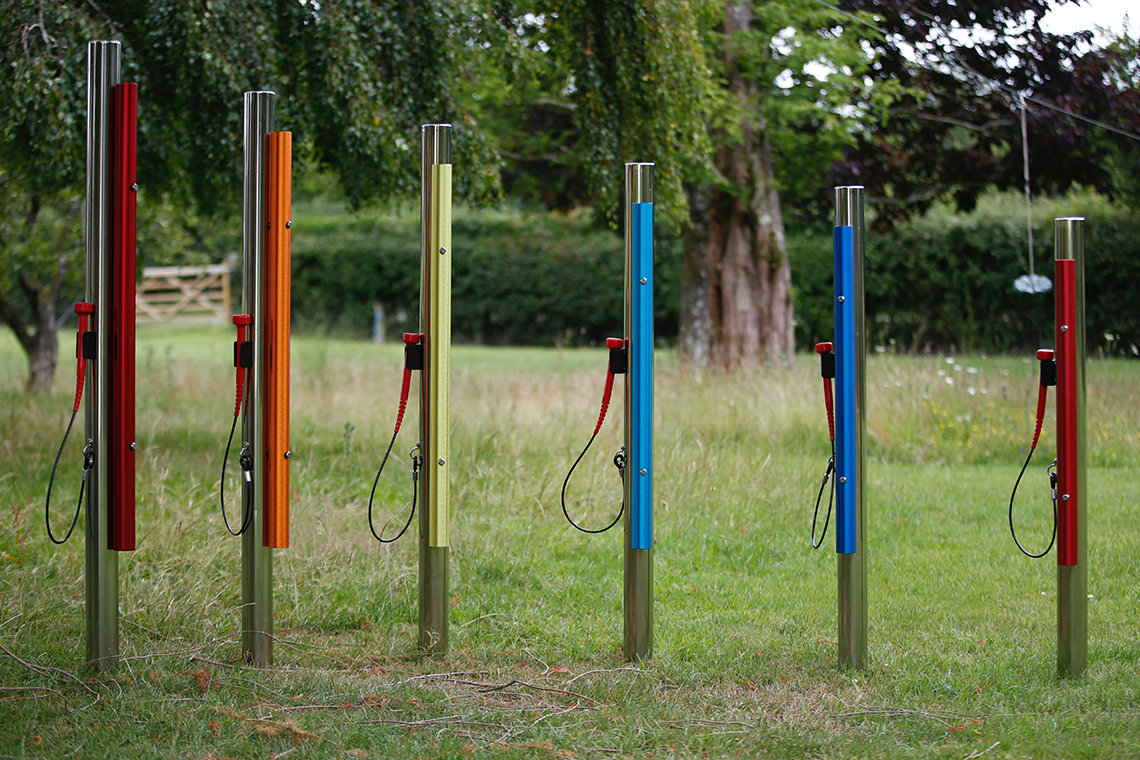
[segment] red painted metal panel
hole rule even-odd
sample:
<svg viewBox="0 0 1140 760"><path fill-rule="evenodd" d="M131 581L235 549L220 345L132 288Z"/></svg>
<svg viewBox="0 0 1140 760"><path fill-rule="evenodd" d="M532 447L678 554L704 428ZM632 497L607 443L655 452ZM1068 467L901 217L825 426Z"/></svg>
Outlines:
<svg viewBox="0 0 1140 760"><path fill-rule="evenodd" d="M136 193L137 83L124 83L111 87L110 176L110 271L104 275L109 278L110 308L109 314L111 363L108 369L109 386L108 507L109 549L128 552L136 548L135 503L135 309L136 287Z"/></svg>
<svg viewBox="0 0 1140 760"><path fill-rule="evenodd" d="M1055 261L1056 301L1057 416L1058 534L1058 565L1075 566L1078 562L1078 501L1083 495L1078 492L1077 448L1077 361L1076 264L1075 259L1059 259Z"/></svg>

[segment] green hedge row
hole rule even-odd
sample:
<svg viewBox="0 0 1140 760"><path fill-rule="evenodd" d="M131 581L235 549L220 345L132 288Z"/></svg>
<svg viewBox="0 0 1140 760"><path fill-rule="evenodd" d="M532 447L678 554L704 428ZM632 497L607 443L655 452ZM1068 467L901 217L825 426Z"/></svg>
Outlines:
<svg viewBox="0 0 1140 760"><path fill-rule="evenodd" d="M453 220L452 319L454 341L486 344L594 345L622 332L623 262L622 237L585 216L536 215L458 212ZM388 336L415 330L418 323L419 271L419 218L385 216L308 218L298 214L293 237L293 310L300 328L364 335L371 329L374 302L384 306ZM679 253L673 241L658 241L656 253L655 302L657 334L666 340L677 335L679 306Z"/></svg>
<svg viewBox="0 0 1140 760"><path fill-rule="evenodd" d="M942 208L884 235L867 236L865 278L869 344L890 350L1012 352L1053 345L1054 292L1024 295L1013 288L1014 279L1028 272L1024 201L1013 195L985 198L974 213L956 215ZM1135 356L1140 342L1140 217L1130 210L1111 205L1095 195L1081 193L1068 199L1038 203L1034 215L1035 271L1053 280L1053 217L1085 215L1086 309L1089 352ZM797 312L797 340L805 347L832 334L832 259L830 230L797 234L790 237Z"/></svg>
<svg viewBox="0 0 1140 760"><path fill-rule="evenodd" d="M886 235L868 235L866 246L866 299L870 345L892 350L1012 352L1052 344L1053 293L1029 295L1016 292L1012 282L1027 271L1024 205L1016 195L985 197L972 214L955 214L941 208ZM622 331L623 263L621 236L594 223L588 216L459 211L453 224L453 334L455 341L490 344L589 345ZM300 212L295 221L293 244L293 308L300 328L366 336L371 329L374 302L384 305L389 336L415 329L418 322L419 216L308 216ZM1133 355L1140 344L1140 216L1088 193L1067 199L1036 203L1034 233L1036 271L1052 278L1052 217L1079 214L1086 215L1086 279L1089 351ZM830 228L789 233L797 316L797 340L802 350L832 335L832 260ZM658 239L655 296L657 336L668 343L678 335L681 251L678 240Z"/></svg>

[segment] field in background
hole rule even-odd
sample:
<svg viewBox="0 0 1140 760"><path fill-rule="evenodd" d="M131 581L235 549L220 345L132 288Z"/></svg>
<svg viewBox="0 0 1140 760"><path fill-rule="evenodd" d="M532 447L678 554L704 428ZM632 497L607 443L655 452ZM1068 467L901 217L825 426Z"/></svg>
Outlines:
<svg viewBox="0 0 1140 760"><path fill-rule="evenodd" d="M218 473L233 406L232 328L139 328L139 550L121 560L123 670L114 678L83 675L82 528L63 549L49 543L42 525L44 486L70 410L74 361L66 348L51 397L23 395L24 361L8 331L0 332L0 642L0 753L13 757L454 757L487 751L502 757L913 757L918 758L1133 757L1140 753L1140 607L1136 557L1140 551L1140 382L1134 362L1096 360L1089 363L1090 670L1072 684L1054 678L1054 563L1022 558L1007 535L1006 506L1031 430L1038 367L1015 358L873 356L868 364L870 413L869 568L871 669L858 674L835 668L835 564L833 549L810 550L810 511L828 451L816 357L732 377L694 372L663 351L657 359L656 655L639 669L621 662L620 535L584 536L566 526L557 500L562 479L593 427L604 376L605 350L456 347L453 358L452 654L437 661L415 657L415 542L382 547L367 534L367 491L394 421L400 373L399 346L299 337L293 345L292 485L293 547L275 553L278 667L262 672L239 666L239 541L226 536L218 509ZM608 521L621 496L610 458L619 443L620 404L572 484L577 514L590 525ZM1031 548L1047 541L1050 524L1044 467L1054 451L1051 413L1041 447L1019 495L1019 526ZM413 411L379 490L382 519L396 514L411 493L406 453L415 442ZM78 485L79 441L68 444L53 513L62 528Z"/></svg>

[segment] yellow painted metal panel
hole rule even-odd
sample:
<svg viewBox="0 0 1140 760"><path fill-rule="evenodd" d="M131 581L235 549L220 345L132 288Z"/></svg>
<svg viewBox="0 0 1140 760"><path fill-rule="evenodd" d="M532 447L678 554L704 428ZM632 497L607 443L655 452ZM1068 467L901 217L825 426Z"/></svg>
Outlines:
<svg viewBox="0 0 1140 760"><path fill-rule="evenodd" d="M429 545L433 547L449 546L449 486L450 458L449 435L451 305L451 241L452 165L436 164L431 166L432 186L428 256L432 258L432 266L428 267L430 280L429 327L426 349L429 353L428 408L433 411L429 417L428 448L434 461L425 463L428 479Z"/></svg>

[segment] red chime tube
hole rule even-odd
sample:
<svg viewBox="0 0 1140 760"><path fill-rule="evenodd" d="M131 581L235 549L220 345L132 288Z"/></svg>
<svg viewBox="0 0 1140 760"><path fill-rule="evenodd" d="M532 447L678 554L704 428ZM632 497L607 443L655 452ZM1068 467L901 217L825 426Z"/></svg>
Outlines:
<svg viewBox="0 0 1140 760"><path fill-rule="evenodd" d="M136 548L135 439L135 312L136 290L136 157L138 84L124 83L110 88L110 159L111 175L109 184L110 246L108 327L111 333L105 343L110 352L108 399L108 533L109 549L117 551L131 551Z"/></svg>
<svg viewBox="0 0 1140 760"><path fill-rule="evenodd" d="M1078 500L1084 496L1078 492L1077 444L1077 361L1076 259L1056 259L1055 264L1056 281L1055 304L1056 311L1057 413L1058 536L1058 565L1075 566L1078 562Z"/></svg>

